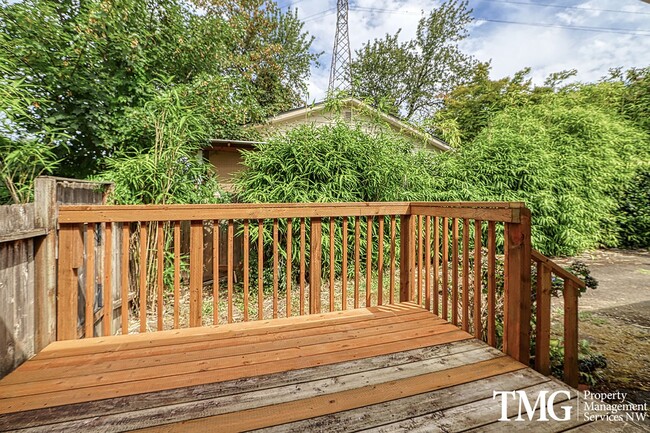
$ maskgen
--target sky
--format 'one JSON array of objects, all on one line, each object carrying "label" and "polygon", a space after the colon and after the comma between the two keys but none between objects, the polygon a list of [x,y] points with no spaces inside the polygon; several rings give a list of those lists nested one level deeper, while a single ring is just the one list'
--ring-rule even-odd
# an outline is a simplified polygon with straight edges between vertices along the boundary
[{"label": "sky", "polygon": [[[532,67],[531,77],[535,84],[541,84],[550,73],[572,69],[578,69],[576,79],[580,81],[595,81],[607,74],[610,67],[641,67],[650,65],[650,4],[639,0],[468,0],[474,21],[469,27],[470,36],[462,43],[461,48],[481,61],[491,61],[491,76],[496,79],[509,76],[526,67]],[[429,13],[441,1],[413,0],[350,0],[349,30],[352,53],[368,41],[401,31],[400,37],[403,42],[414,37],[418,21],[425,13]],[[299,18],[305,22],[304,29],[315,37],[312,47],[313,52],[324,52],[319,61],[321,66],[312,65],[307,98],[309,102],[323,100],[327,90],[336,23],[336,0],[276,0],[282,8],[297,9]]]}]

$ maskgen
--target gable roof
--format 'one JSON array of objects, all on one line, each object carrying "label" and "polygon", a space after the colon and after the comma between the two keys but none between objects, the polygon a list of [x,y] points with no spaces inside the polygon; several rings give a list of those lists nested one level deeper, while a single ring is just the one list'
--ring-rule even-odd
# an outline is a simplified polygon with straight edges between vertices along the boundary
[{"label": "gable roof", "polygon": [[[348,98],[341,101],[342,106],[369,112],[388,124],[391,128],[401,133],[422,141],[428,145],[442,151],[447,151],[451,150],[450,146],[443,140],[439,138],[425,133],[415,128],[397,117],[387,114],[355,98]],[[253,128],[258,130],[263,129],[271,125],[302,119],[326,110],[326,104],[324,100],[311,105],[290,110],[269,118],[266,123],[253,126]]]}]

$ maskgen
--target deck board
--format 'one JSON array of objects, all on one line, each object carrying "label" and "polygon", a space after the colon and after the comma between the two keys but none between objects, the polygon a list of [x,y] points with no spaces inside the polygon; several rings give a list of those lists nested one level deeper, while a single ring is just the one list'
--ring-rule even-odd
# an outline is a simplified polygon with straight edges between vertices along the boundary
[{"label": "deck board", "polygon": [[[415,305],[405,304],[214,327],[60,342],[51,345],[0,382],[0,431],[47,432],[106,432],[249,431],[279,432],[300,431],[464,431],[502,431],[505,423],[499,422],[500,404],[492,399],[492,391],[524,389],[534,395],[543,390],[570,389],[565,385],[541,375]],[[578,421],[572,423],[508,423],[530,431],[561,431],[586,424]],[[515,416],[517,408],[514,401],[508,406],[510,415]]]}]

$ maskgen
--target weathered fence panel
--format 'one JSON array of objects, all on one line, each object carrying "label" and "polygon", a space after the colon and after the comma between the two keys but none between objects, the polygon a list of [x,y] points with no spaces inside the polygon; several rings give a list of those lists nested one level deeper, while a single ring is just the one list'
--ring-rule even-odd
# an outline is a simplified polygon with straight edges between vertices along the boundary
[{"label": "weathered fence panel", "polygon": [[5,375],[56,339],[57,229],[57,204],[103,204],[110,184],[51,177],[40,177],[35,180],[34,203],[0,206],[0,378]]},{"label": "weathered fence panel", "polygon": [[0,296],[2,300],[0,304],[0,378],[11,371],[34,353],[34,237],[42,233],[34,228],[34,203],[20,205],[0,206]]}]

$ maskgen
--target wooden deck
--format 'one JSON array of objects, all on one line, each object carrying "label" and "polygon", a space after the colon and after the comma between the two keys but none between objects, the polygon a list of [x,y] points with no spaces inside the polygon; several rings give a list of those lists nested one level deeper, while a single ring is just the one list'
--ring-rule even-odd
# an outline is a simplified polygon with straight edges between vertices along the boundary
[{"label": "wooden deck", "polygon": [[[570,390],[566,385],[545,377],[412,303],[272,320],[124,336],[55,342],[0,382],[0,431],[52,432],[189,431],[238,431],[257,430],[279,432],[322,431],[326,432],[363,431],[502,431],[518,429],[547,432],[604,427],[611,433],[624,424],[602,425],[578,420],[555,422],[499,422],[501,403],[493,398],[493,391],[526,390],[534,399],[540,391]],[[516,416],[518,405],[513,399],[509,406],[509,416]],[[556,400],[556,404],[576,406],[575,391],[571,402]]]}]

